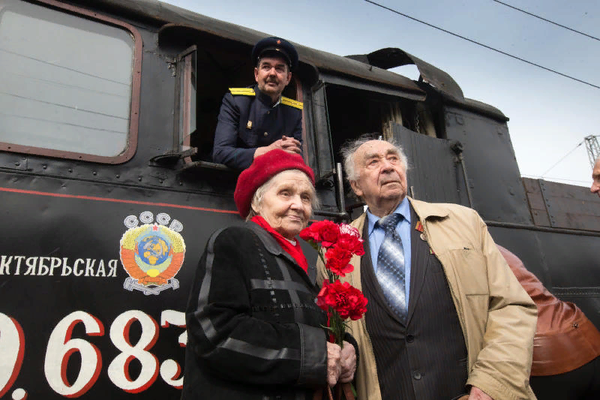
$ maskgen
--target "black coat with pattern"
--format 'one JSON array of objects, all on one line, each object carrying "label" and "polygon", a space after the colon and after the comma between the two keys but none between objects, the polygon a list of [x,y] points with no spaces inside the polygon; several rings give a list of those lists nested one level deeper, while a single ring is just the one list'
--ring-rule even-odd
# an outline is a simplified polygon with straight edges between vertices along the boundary
[{"label": "black coat with pattern", "polygon": [[255,223],[250,222],[240,227],[231,227],[213,234],[200,261],[186,314],[188,333],[183,394],[181,399],[264,399],[311,399],[315,386],[326,384],[327,356],[325,331],[321,326],[326,324],[326,314],[314,304],[318,289],[315,285],[315,271],[312,267],[307,275],[279,245],[271,235]]}]

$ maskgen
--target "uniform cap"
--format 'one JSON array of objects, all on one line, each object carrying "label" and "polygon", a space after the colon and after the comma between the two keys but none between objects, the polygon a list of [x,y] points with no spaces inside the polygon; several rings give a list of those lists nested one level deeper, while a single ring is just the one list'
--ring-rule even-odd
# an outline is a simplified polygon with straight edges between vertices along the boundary
[{"label": "uniform cap", "polygon": [[252,60],[254,65],[258,65],[258,59],[267,53],[276,53],[283,57],[287,62],[291,70],[294,70],[298,64],[298,54],[294,46],[284,39],[276,37],[269,37],[263,39],[256,43],[252,51]]},{"label": "uniform cap", "polygon": [[238,178],[234,195],[234,199],[238,210],[242,218],[246,218],[250,212],[251,202],[255,192],[260,187],[270,179],[279,173],[288,170],[299,170],[305,173],[313,185],[315,184],[314,174],[311,168],[305,164],[302,156],[296,154],[292,154],[280,149],[275,149],[255,158],[251,166],[240,174]]}]

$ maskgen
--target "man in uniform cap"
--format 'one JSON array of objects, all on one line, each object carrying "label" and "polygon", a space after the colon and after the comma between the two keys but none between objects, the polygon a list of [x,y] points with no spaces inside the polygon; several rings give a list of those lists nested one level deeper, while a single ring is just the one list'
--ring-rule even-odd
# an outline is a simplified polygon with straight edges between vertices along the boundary
[{"label": "man in uniform cap", "polygon": [[290,83],[292,72],[298,65],[298,55],[293,45],[285,40],[277,37],[269,37],[258,41],[252,51],[252,60],[255,65],[254,74],[257,85],[247,88],[230,88],[228,93],[224,96],[218,119],[213,150],[213,161],[240,170],[250,166],[254,158],[270,150],[278,148],[291,153],[300,154],[302,137],[302,103],[282,96],[283,89]]}]

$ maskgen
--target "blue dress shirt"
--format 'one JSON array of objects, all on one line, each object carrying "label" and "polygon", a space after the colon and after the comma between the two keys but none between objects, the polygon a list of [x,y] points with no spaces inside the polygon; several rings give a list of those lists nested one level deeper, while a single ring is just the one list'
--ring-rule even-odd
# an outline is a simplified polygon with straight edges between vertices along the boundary
[{"label": "blue dress shirt", "polygon": [[[396,230],[402,241],[405,259],[405,289],[407,304],[409,304],[411,269],[411,240],[410,236],[411,218],[410,205],[406,196],[393,213],[402,214],[403,218],[397,226]],[[380,218],[374,215],[368,210],[367,211],[369,248],[371,253],[372,264],[375,272],[377,272],[377,261],[380,246],[385,237],[385,232],[383,228],[374,226]]]}]

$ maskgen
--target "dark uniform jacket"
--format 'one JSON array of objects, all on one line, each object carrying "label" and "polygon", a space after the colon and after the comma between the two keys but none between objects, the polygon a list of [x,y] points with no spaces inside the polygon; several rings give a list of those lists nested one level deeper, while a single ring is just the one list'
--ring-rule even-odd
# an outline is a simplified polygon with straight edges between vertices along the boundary
[{"label": "dark uniform jacket", "polygon": [[229,93],[224,96],[218,119],[213,150],[213,161],[237,169],[244,169],[249,167],[253,160],[256,148],[269,145],[285,136],[294,138],[302,142],[302,103],[283,97],[277,105],[273,106],[271,98],[260,91],[255,84],[254,88],[231,88]]},{"label": "dark uniform jacket", "polygon": [[186,314],[188,334],[182,399],[256,399],[311,400],[316,386],[325,384],[327,367],[326,333],[321,326],[327,323],[325,313],[317,307],[314,300],[318,292],[315,282],[315,267],[309,268],[309,275],[284,251],[270,234],[251,221],[244,226],[231,227],[213,234],[200,261]]}]

